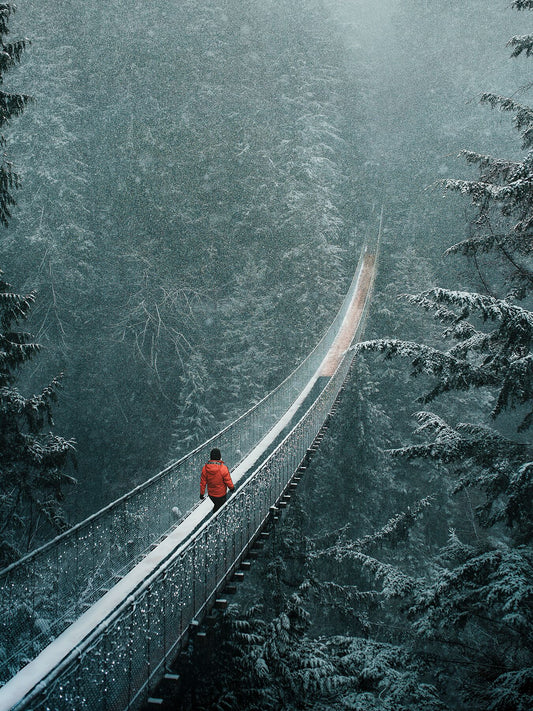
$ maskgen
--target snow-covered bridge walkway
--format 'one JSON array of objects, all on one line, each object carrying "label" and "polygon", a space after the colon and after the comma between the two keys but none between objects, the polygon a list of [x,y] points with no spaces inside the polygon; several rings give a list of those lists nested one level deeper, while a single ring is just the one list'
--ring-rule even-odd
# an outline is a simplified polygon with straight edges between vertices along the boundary
[{"label": "snow-covered bridge walkway", "polygon": [[[328,332],[304,362],[272,393],[216,436],[133,491],[0,573],[0,668],[5,685],[0,689],[0,711],[15,709],[91,710],[136,708],[141,704],[187,636],[192,621],[199,621],[216,602],[219,595],[272,514],[299,480],[298,472],[321,431],[351,367],[352,355],[347,348],[362,332],[375,274],[377,246],[364,246],[349,292]],[[198,503],[199,472],[212,447],[220,447],[238,490],[214,516],[210,500]],[[176,504],[188,514],[176,519]]]}]

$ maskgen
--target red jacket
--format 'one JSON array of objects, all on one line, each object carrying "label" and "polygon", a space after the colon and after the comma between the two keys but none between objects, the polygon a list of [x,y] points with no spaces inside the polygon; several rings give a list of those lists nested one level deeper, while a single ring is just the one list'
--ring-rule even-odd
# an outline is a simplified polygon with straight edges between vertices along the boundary
[{"label": "red jacket", "polygon": [[207,485],[208,496],[221,497],[226,495],[227,488],[234,489],[234,485],[232,481],[228,467],[220,460],[211,460],[206,463],[202,469],[200,487],[200,495],[203,496]]}]

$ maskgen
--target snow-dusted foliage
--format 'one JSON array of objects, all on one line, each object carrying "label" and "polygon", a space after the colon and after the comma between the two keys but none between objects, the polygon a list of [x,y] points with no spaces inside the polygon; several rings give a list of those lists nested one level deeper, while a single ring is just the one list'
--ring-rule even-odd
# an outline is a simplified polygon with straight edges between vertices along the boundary
[{"label": "snow-dusted foliage", "polygon": [[44,525],[46,533],[50,536],[50,524],[52,533],[63,530],[67,525],[61,506],[64,484],[74,481],[62,471],[66,460],[72,453],[74,443],[45,430],[52,425],[52,405],[56,401],[60,380],[56,378],[38,394],[28,397],[23,395],[15,385],[19,369],[39,352],[39,347],[28,333],[16,330],[15,324],[27,317],[34,301],[34,294],[22,295],[13,292],[7,282],[0,278],[0,545],[0,567],[4,567],[31,547],[40,528]]},{"label": "snow-dusted foliage", "polygon": [[[400,541],[406,539],[409,531],[422,511],[432,503],[429,497],[417,502],[416,503],[406,511],[395,515],[383,527],[372,533],[354,540],[348,538],[346,529],[341,529],[335,536],[336,540],[330,545],[324,545],[324,539],[312,541],[312,549],[309,554],[311,559],[318,559],[324,557],[330,557],[339,562],[351,558],[367,564],[371,567],[368,557],[363,554],[367,549],[385,544],[394,545]],[[385,576],[387,572],[384,568],[381,572]],[[328,538],[333,535],[329,533]]]},{"label": "snow-dusted foliage", "polygon": [[[359,352],[379,351],[389,358],[398,355],[412,360],[412,376],[426,375],[431,388],[418,399],[421,403],[435,402],[445,394],[448,399],[448,411],[454,411],[452,395],[468,391],[474,397],[461,396],[462,423],[450,424],[447,417],[427,411],[417,413],[416,439],[423,441],[391,450],[392,457],[424,461],[453,476],[452,493],[466,492],[479,529],[464,541],[454,530],[427,572],[413,581],[411,589],[395,587],[403,598],[414,638],[412,650],[433,661],[460,707],[506,711],[530,708],[533,702],[532,672],[533,648],[531,642],[533,585],[533,489],[530,433],[533,422],[533,314],[531,310],[533,222],[533,110],[512,99],[485,93],[481,102],[514,114],[514,122],[528,151],[522,161],[509,161],[464,150],[463,156],[480,170],[479,180],[444,180],[444,187],[468,196],[475,212],[472,235],[448,249],[448,254],[461,254],[470,258],[488,292],[482,293],[435,288],[405,298],[412,305],[426,309],[444,327],[443,338],[451,342],[447,349],[389,339],[365,343],[358,347]],[[512,38],[513,55],[531,55],[531,36]],[[386,582],[389,567],[361,560],[362,565]],[[496,266],[487,271],[482,258],[488,254],[497,259]],[[515,2],[516,9],[532,9],[531,2]]]},{"label": "snow-dusted foliage", "polygon": [[[507,291],[509,297],[525,299],[533,287],[533,266],[531,262],[533,247],[533,144],[533,109],[509,98],[486,92],[481,95],[481,102],[498,109],[513,114],[515,128],[521,134],[523,148],[529,149],[522,161],[513,161],[467,151],[462,153],[467,162],[478,167],[480,174],[479,180],[466,180],[448,179],[441,182],[445,188],[468,196],[476,213],[470,236],[449,248],[448,253],[458,253],[472,258],[478,270],[483,272],[477,258],[488,253],[496,255],[500,262],[499,272],[502,285],[491,275],[495,288]],[[525,51],[528,56],[532,38],[515,38],[510,42],[515,48],[515,56]]]},{"label": "snow-dusted foliage", "polygon": [[[224,675],[227,688],[233,689],[218,694],[218,698],[209,705],[210,709],[245,710],[279,709],[294,710],[347,709],[393,711],[407,711],[416,708],[438,711],[445,709],[434,686],[423,679],[424,669],[405,647],[346,635],[312,637],[308,635],[309,622],[305,604],[312,586],[307,580],[289,598],[280,614],[267,623],[261,617],[261,608],[253,607],[241,614],[236,606],[231,611],[227,640],[219,652],[217,662],[220,668],[212,671],[214,678],[218,672]],[[209,684],[217,685],[213,678],[209,678]]]},{"label": "snow-dusted foliage", "polygon": [[108,502],[200,440],[204,440],[275,387],[319,339],[341,299],[353,265],[353,181],[347,140],[353,133],[343,115],[346,75],[341,44],[322,1],[239,0],[132,3],[91,1],[68,3],[45,0],[20,4],[16,18],[34,41],[17,71],[21,82],[37,99],[13,137],[25,186],[9,236],[3,246],[16,284],[40,294],[32,319],[42,328],[43,353],[35,379],[59,361],[61,369],[75,376],[64,379],[66,417],[78,442],[80,490],[91,507]]},{"label": "snow-dusted foliage", "polygon": [[[420,325],[427,341],[384,339],[361,345],[358,352],[380,351],[385,354],[382,370],[359,372],[357,385],[348,389],[351,415],[342,404],[329,443],[325,439],[303,478],[303,505],[291,502],[290,514],[272,535],[251,596],[256,602],[259,587],[264,609],[250,608],[248,612],[229,611],[230,641],[217,670],[210,670],[212,708],[265,709],[457,709],[473,711],[524,711],[532,706],[532,518],[531,407],[532,397],[531,236],[531,157],[509,160],[465,150],[469,171],[479,169],[480,179],[443,181],[447,189],[464,194],[476,215],[470,236],[450,249],[448,255],[464,255],[473,268],[472,279],[481,283],[477,293],[462,284],[455,289],[431,289],[403,299],[417,320],[431,312],[437,325]],[[436,410],[418,412],[414,442],[401,446],[407,427],[395,406],[408,388],[393,382],[391,356],[408,357],[426,392],[418,399]],[[373,425],[360,414],[360,399],[372,397],[373,378],[385,379],[387,411],[379,413],[388,451],[379,450]],[[483,102],[513,113],[526,150],[530,150],[531,110],[517,101],[486,95]],[[528,39],[521,36],[510,43],[515,55],[528,56]],[[412,270],[397,270],[405,291],[411,289]],[[412,3],[432,19],[434,11],[427,3]],[[531,1],[512,3],[517,10],[533,9]],[[394,276],[384,275],[385,289],[394,290]],[[419,266],[405,248],[405,266]],[[407,218],[400,238],[404,239],[411,226]],[[205,689],[199,675],[197,695]]]},{"label": "snow-dusted foliage", "polygon": [[[468,709],[474,711],[524,711],[533,705],[532,585],[533,483],[530,439],[533,395],[531,288],[532,204],[531,155],[512,161],[465,151],[466,162],[480,170],[480,180],[444,181],[447,188],[467,195],[476,215],[471,236],[448,250],[448,255],[466,255],[486,291],[435,288],[404,298],[402,302],[432,314],[444,340],[427,345],[414,340],[382,339],[360,345],[357,351],[385,353],[385,371],[394,355],[411,360],[412,374],[429,383],[418,401],[436,408],[416,413],[415,442],[399,447],[396,443],[386,454],[375,452],[371,479],[354,442],[372,438],[372,429],[354,415],[350,431],[337,432],[337,461],[315,460],[316,471],[329,473],[329,479],[309,486],[306,510],[295,505],[269,551],[271,559],[264,567],[266,610],[232,611],[230,650],[245,678],[231,681],[210,708],[360,709]],[[526,150],[530,148],[531,110],[515,101],[484,95],[483,102],[513,113]],[[515,55],[529,56],[527,36],[510,41]],[[393,409],[387,413],[391,428],[400,427]],[[533,9],[532,2],[514,2],[515,9]],[[359,400],[351,393],[352,408],[357,409]],[[337,636],[332,630],[350,630]],[[368,393],[368,372],[363,380]]]},{"label": "snow-dusted foliage", "polygon": [[453,533],[449,545],[443,549],[430,583],[420,590],[413,607],[409,610],[419,647],[425,654],[440,657],[444,668],[460,670],[461,666],[468,671],[462,677],[463,695],[472,708],[513,710],[530,708],[533,700],[533,688],[531,684],[531,668],[532,656],[530,638],[533,621],[531,602],[533,591],[533,561],[531,548],[526,546],[509,547],[502,543],[497,548],[482,550],[479,545],[469,546],[462,543]]},{"label": "snow-dusted foliage", "polygon": [[[30,548],[40,527],[44,524],[50,524],[53,531],[61,530],[67,525],[60,504],[63,497],[62,486],[71,479],[62,472],[63,465],[73,448],[73,443],[43,430],[52,425],[51,407],[57,396],[60,380],[56,378],[38,394],[28,397],[22,394],[16,386],[21,368],[39,352],[40,348],[29,333],[17,329],[18,323],[27,319],[35,302],[35,293],[17,294],[3,278],[0,270],[0,568]],[[0,84],[4,84],[6,72],[19,62],[26,44],[25,40],[8,41],[9,21],[15,7],[10,3],[0,3]],[[6,227],[11,216],[10,209],[15,203],[12,191],[20,185],[12,164],[6,157],[6,138],[1,134],[2,161],[0,165],[0,222]],[[29,99],[28,95],[0,92],[0,128],[4,128],[13,117],[21,114]]]},{"label": "snow-dusted foliage", "polygon": [[[5,73],[19,62],[27,42],[23,38],[11,42],[8,37],[10,31],[9,22],[16,7],[10,2],[2,2],[0,6],[0,87],[5,81]],[[11,216],[11,209],[15,203],[12,190],[19,186],[19,178],[11,163],[5,155],[6,141],[4,134],[0,134],[0,147],[2,154],[0,165],[0,222],[6,227]],[[0,131],[10,122],[11,118],[22,113],[30,98],[24,94],[7,92],[0,89]]]},{"label": "snow-dusted foliage", "polygon": [[455,390],[465,390],[487,386],[495,389],[496,397],[492,415],[493,419],[507,409],[516,409],[521,415],[520,430],[525,430],[531,425],[533,414],[531,407],[533,396],[533,315],[530,310],[507,301],[488,296],[436,288],[421,294],[405,297],[412,303],[434,312],[435,318],[447,326],[443,336],[457,342],[445,352],[422,344],[391,340],[383,340],[357,345],[357,351],[377,350],[389,357],[397,355],[411,359],[414,377],[422,372],[434,377],[438,382],[430,391],[420,398],[421,402],[428,403],[443,393]]}]

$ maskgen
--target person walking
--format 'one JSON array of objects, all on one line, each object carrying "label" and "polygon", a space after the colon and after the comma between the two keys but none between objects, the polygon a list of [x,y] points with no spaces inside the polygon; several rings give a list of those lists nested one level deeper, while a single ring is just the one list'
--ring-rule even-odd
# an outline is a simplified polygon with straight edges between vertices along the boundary
[{"label": "person walking", "polygon": [[214,505],[213,513],[220,509],[225,502],[227,497],[227,489],[233,492],[235,488],[228,468],[221,459],[221,451],[217,448],[213,448],[210,453],[210,459],[202,468],[200,484],[200,499],[204,499],[206,488],[209,496]]}]

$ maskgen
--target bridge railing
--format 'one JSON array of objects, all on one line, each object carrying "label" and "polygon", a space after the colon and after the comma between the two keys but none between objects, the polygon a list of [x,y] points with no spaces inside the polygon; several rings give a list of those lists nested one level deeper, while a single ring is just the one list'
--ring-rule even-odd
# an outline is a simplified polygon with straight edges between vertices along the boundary
[{"label": "bridge railing", "polygon": [[[351,367],[353,356],[349,351],[321,393],[296,425],[247,481],[217,514],[204,523],[183,548],[173,553],[139,585],[137,591],[121,604],[101,626],[65,659],[61,666],[33,693],[12,710],[19,711],[30,708],[34,711],[51,708],[57,711],[100,711],[103,707],[108,711],[121,711],[139,706],[148,689],[161,674],[164,665],[173,655],[187,633],[194,618],[201,617],[212,604],[219,590],[245,553],[250,542],[265,523],[271,508],[279,499],[323,424]],[[356,337],[363,330],[368,301]]]},{"label": "bridge railing", "polygon": [[332,344],[351,301],[363,263],[366,246],[362,252],[352,284],[331,326],[312,352],[278,387],[243,415],[202,445],[128,493],[35,551],[0,572],[0,645],[4,652],[0,660],[0,684],[6,681],[25,663],[34,657],[88,607],[100,597],[145,554],[148,548],[168,532],[178,522],[173,509],[178,508],[181,514],[191,510],[198,503],[199,473],[212,447],[220,447],[226,462],[232,469],[254,448],[286,411],[316,371]]}]

